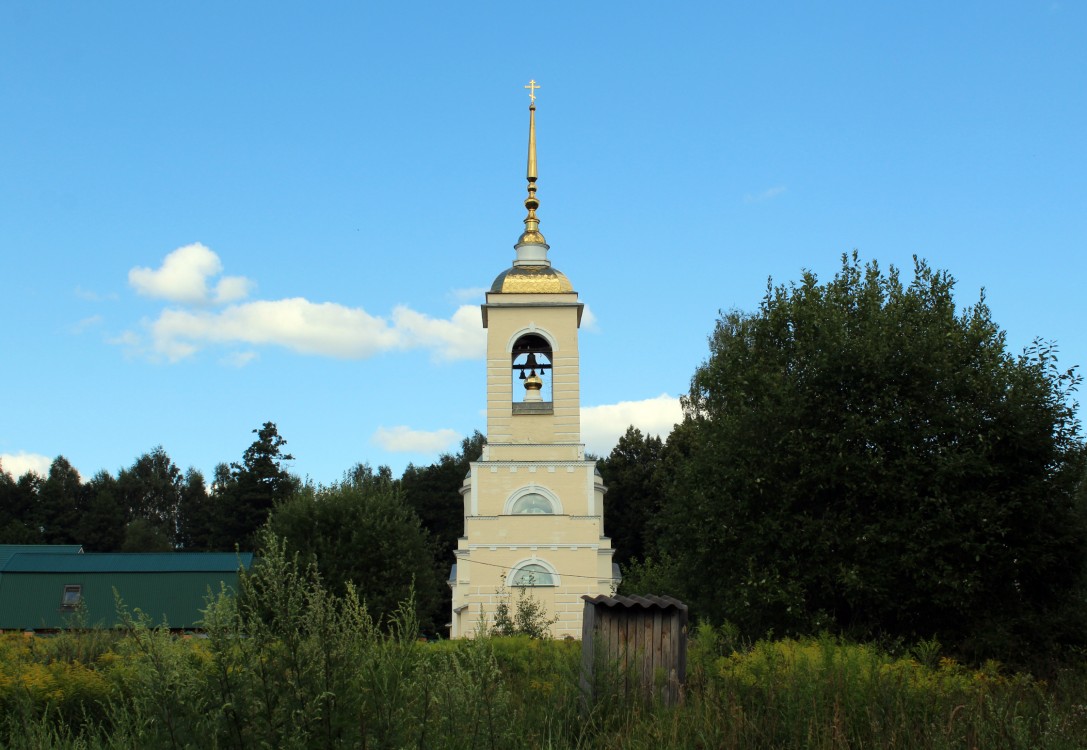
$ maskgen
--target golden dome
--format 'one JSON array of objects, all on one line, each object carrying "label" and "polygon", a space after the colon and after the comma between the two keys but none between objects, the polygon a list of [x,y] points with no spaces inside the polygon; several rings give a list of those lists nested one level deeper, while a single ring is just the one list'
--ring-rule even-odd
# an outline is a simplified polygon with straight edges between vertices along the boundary
[{"label": "golden dome", "polygon": [[490,290],[493,293],[570,293],[574,291],[571,282],[563,273],[549,266],[515,266],[501,273],[495,280]]}]

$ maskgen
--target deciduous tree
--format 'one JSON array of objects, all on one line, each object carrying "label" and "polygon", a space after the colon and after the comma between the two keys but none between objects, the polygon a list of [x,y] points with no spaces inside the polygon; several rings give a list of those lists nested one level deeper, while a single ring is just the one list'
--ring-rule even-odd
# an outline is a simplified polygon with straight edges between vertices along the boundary
[{"label": "deciduous tree", "polygon": [[1004,334],[993,321],[983,298],[960,312],[953,303],[953,277],[917,261],[909,284],[852,255],[828,284],[805,272],[799,284],[769,288],[756,314],[733,312],[721,316],[710,342],[710,356],[692,378],[680,448],[666,471],[667,505],[656,521],[661,550],[673,555],[672,582],[705,617],[734,620],[752,634],[833,628],[863,635],[933,636],[978,655],[1007,655],[1015,648],[1043,648],[1049,639],[1083,638],[1082,623],[1070,623],[1067,605],[1084,571],[1085,521],[1073,498],[1083,470],[1083,447],[1071,395],[1079,380],[1074,372],[1057,369],[1054,348],[1040,342],[1017,358],[1006,351]]},{"label": "deciduous tree", "polygon": [[302,562],[315,561],[323,579],[330,590],[342,594],[348,582],[356,588],[375,620],[380,621],[395,611],[399,603],[407,599],[413,587],[419,613],[434,612],[442,577],[435,564],[433,544],[414,511],[406,504],[391,478],[371,473],[361,481],[347,480],[327,488],[302,487],[288,500],[276,506],[267,526],[275,536],[285,540],[289,550],[300,554]]},{"label": "deciduous tree", "polygon": [[[117,488],[126,503],[129,521],[141,520],[147,523],[138,525],[140,539],[146,539],[150,533],[157,539],[165,537],[173,547],[177,537],[179,508],[181,499],[182,474],[161,445],[137,458],[131,467],[120,472],[117,479]],[[145,527],[154,527],[158,533],[151,532]]]},{"label": "deciduous tree", "polygon": [[464,533],[464,518],[463,503],[459,491],[472,462],[479,459],[486,439],[478,430],[472,435],[463,439],[459,451],[455,454],[442,454],[436,463],[419,467],[409,464],[402,475],[401,482],[404,498],[419,516],[423,524],[440,544],[442,553],[451,561],[458,538]]},{"label": "deciduous tree", "polygon": [[[472,461],[479,459],[487,439],[478,430],[461,441],[460,450],[455,454],[442,454],[436,463],[418,467],[408,464],[399,483],[405,500],[414,510],[435,541],[438,565],[448,574],[454,560],[453,553],[464,530],[463,500],[459,492]],[[451,606],[451,590],[443,585],[440,598],[433,612],[419,610],[423,617],[444,622]]]},{"label": "deciduous tree", "polygon": [[77,540],[87,552],[112,552],[120,550],[124,541],[126,524],[129,518],[117,480],[104,470],[96,474],[86,486],[86,502],[79,519],[76,534]]},{"label": "deciduous tree", "polygon": [[607,457],[599,462],[599,469],[608,489],[605,497],[604,528],[615,549],[615,562],[625,566],[633,558],[644,559],[647,551],[648,521],[659,509],[661,502],[661,490],[657,475],[663,447],[660,437],[643,435],[639,429],[630,426]]}]

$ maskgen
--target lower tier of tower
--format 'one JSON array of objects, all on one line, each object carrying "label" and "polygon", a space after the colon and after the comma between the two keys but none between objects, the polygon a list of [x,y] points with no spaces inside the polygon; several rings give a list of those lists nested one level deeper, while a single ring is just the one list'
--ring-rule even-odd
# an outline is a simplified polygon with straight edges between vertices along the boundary
[{"label": "lower tier of tower", "polygon": [[500,604],[505,602],[513,615],[522,592],[542,605],[544,619],[551,621],[550,632],[552,637],[581,639],[584,602],[582,596],[612,595],[619,582],[617,567],[612,562],[612,551],[606,538],[603,547],[574,549],[543,545],[534,550],[518,547],[459,550],[449,581],[452,591],[452,617],[450,625],[450,638],[472,637],[480,633],[489,633],[495,622],[495,614]]},{"label": "lower tier of tower", "polygon": [[461,488],[464,512],[464,531],[458,543],[449,584],[452,590],[450,637],[466,637],[491,630],[499,604],[506,602],[512,609],[524,593],[540,603],[552,636],[580,638],[584,603],[580,597],[613,594],[618,584],[618,571],[612,561],[614,552],[603,528],[605,486],[593,460],[584,460],[584,446],[578,443],[488,443],[480,460],[473,462]]}]

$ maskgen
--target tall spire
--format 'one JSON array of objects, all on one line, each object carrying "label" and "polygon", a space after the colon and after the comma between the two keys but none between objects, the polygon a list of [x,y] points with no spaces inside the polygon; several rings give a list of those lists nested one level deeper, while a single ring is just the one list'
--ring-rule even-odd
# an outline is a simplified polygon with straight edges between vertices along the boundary
[{"label": "tall spire", "polygon": [[536,196],[537,167],[535,133],[535,90],[541,87],[532,79],[529,84],[523,87],[530,90],[530,105],[529,109],[530,119],[527,168],[528,196],[523,203],[528,211],[524,223],[526,228],[517,245],[528,244],[546,245],[545,237],[539,232],[539,220],[536,215],[536,210],[539,206],[539,202]]}]

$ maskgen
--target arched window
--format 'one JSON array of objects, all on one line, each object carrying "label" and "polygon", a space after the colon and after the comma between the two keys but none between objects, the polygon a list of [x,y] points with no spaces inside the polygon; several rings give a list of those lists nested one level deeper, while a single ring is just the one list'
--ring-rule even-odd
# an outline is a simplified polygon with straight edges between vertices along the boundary
[{"label": "arched window", "polygon": [[520,566],[514,571],[509,580],[510,585],[516,587],[532,587],[553,586],[557,585],[554,574],[543,565],[536,563],[529,563]]},{"label": "arched window", "polygon": [[513,514],[554,514],[554,509],[550,500],[538,493],[529,493],[522,496],[515,501],[511,510]]},{"label": "arched window", "polygon": [[537,514],[542,515],[563,515],[565,512],[559,496],[549,489],[540,485],[530,484],[520,488],[509,495],[503,507],[503,515]]}]

